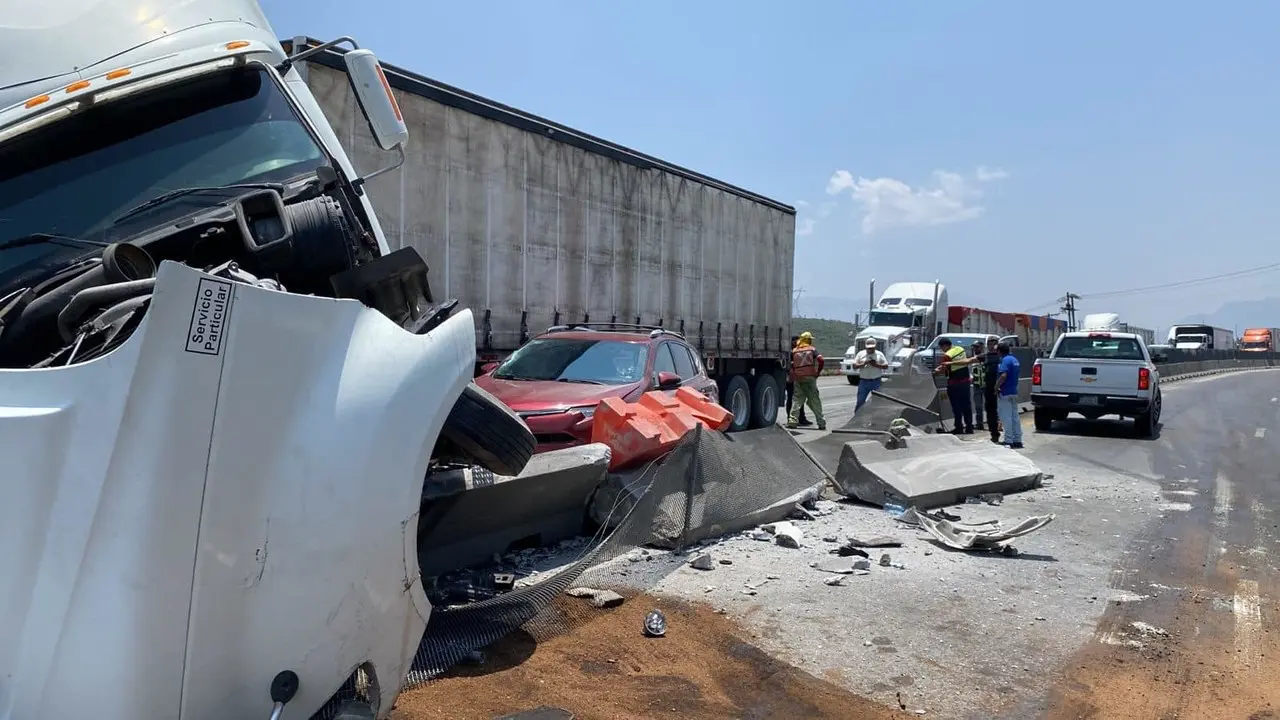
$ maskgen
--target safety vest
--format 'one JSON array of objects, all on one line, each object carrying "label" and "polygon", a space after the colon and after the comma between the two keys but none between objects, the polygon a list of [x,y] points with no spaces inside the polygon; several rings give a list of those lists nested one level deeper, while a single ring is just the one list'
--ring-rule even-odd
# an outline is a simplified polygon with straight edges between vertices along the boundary
[{"label": "safety vest", "polygon": [[[970,380],[970,369],[968,365],[961,366],[951,366],[948,384],[965,383]],[[966,353],[963,347],[954,346],[945,353],[947,358],[953,361],[965,358]]]},{"label": "safety vest", "polygon": [[819,372],[817,364],[817,351],[812,345],[793,348],[791,356],[792,372],[794,377],[798,379],[809,378],[818,376]]}]

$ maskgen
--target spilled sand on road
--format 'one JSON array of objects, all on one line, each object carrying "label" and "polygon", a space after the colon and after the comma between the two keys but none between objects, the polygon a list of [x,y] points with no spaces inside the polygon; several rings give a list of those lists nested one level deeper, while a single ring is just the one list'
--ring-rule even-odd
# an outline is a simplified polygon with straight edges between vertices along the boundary
[{"label": "spilled sand on road", "polygon": [[[392,720],[482,720],[543,705],[564,708],[583,720],[641,719],[802,718],[898,719],[917,716],[880,705],[771,657],[742,639],[746,634],[731,621],[708,606],[640,594],[559,636],[540,642],[519,631],[486,650],[486,662],[480,666],[460,666],[446,676],[401,695]],[[667,616],[668,630],[664,638],[646,638],[641,631],[645,614],[656,607]],[[564,597],[559,602],[583,602]]]}]

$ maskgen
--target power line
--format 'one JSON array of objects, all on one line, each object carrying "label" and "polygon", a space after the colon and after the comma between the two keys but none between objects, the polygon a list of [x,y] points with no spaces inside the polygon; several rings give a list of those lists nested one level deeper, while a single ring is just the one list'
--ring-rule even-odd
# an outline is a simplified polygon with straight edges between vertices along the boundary
[{"label": "power line", "polygon": [[1266,265],[1215,275],[1155,285],[1103,292],[1082,294],[1080,298],[1089,300],[1114,297],[1205,284],[1255,275],[1280,270],[1280,262]]}]

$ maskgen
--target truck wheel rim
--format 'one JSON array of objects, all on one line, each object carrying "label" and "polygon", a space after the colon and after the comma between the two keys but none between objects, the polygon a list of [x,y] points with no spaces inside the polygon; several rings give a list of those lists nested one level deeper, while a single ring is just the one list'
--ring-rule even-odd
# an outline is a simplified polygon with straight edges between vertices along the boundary
[{"label": "truck wheel rim", "polygon": [[775,394],[775,390],[771,387],[766,387],[761,398],[761,418],[767,419],[776,417],[777,405],[777,399]]},{"label": "truck wheel rim", "polygon": [[745,419],[749,408],[749,397],[745,391],[740,390],[734,393],[731,404],[731,411],[736,419],[741,418]]}]

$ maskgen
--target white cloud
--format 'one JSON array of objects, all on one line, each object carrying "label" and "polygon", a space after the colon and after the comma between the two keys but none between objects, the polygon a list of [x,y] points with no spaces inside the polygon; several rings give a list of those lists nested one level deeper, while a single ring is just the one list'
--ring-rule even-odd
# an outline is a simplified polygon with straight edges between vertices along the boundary
[{"label": "white cloud", "polygon": [[841,194],[840,193],[855,186],[855,181],[853,176],[849,171],[843,170],[837,170],[827,182],[826,192],[831,195]]},{"label": "white cloud", "polygon": [[801,237],[811,235],[815,229],[816,221],[811,218],[798,218],[796,226],[796,236]]},{"label": "white cloud", "polygon": [[794,203],[795,207],[799,208],[803,208],[808,206],[811,204],[807,201],[803,200],[799,200]]},{"label": "white cloud", "polygon": [[857,177],[845,170],[837,170],[828,181],[827,192],[833,195],[848,193],[860,207],[863,213],[861,224],[863,232],[868,235],[894,227],[929,227],[968,221],[980,217],[986,210],[979,202],[983,195],[981,184],[1002,179],[1008,175],[1002,169],[979,167],[971,179],[950,171],[934,171],[932,185],[915,187],[896,179],[883,177],[872,179]]}]

